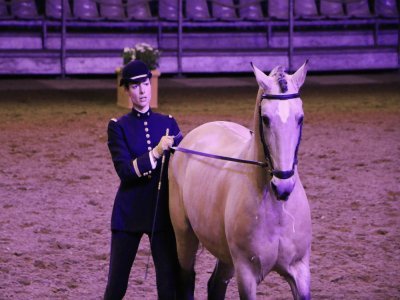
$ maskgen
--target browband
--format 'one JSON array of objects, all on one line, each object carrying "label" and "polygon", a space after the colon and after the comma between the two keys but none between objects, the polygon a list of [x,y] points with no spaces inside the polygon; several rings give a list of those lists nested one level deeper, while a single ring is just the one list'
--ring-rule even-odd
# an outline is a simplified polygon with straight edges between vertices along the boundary
[{"label": "browband", "polygon": [[292,94],[283,94],[279,95],[267,94],[263,94],[261,97],[261,99],[278,100],[286,100],[295,98],[299,98],[300,96],[300,94],[299,93],[296,93]]}]

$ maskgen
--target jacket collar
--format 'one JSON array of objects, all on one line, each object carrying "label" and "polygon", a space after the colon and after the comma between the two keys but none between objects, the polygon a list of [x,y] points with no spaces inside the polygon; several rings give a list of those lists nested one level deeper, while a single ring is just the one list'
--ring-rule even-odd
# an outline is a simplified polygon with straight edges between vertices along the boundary
[{"label": "jacket collar", "polygon": [[150,108],[147,112],[143,113],[139,112],[133,108],[132,109],[132,114],[135,118],[142,119],[146,119],[150,117],[152,113],[152,111]]}]

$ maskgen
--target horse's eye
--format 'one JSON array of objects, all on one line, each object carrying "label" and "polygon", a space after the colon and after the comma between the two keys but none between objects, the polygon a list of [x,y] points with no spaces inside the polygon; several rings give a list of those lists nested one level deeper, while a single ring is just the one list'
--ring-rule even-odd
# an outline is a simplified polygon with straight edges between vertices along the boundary
[{"label": "horse's eye", "polygon": [[263,116],[262,119],[265,126],[268,127],[270,126],[270,121],[269,117],[265,116]]},{"label": "horse's eye", "polygon": [[298,120],[298,125],[302,125],[303,123],[304,118],[302,115]]}]

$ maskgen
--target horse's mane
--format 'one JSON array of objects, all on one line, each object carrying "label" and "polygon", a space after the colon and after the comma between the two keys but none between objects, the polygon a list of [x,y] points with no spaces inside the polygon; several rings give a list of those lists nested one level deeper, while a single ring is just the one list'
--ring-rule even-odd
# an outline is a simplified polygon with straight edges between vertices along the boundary
[{"label": "horse's mane", "polygon": [[283,66],[277,66],[270,72],[269,76],[274,77],[276,78],[279,85],[282,93],[287,92],[288,88],[287,87],[287,83],[285,75],[285,70]]}]

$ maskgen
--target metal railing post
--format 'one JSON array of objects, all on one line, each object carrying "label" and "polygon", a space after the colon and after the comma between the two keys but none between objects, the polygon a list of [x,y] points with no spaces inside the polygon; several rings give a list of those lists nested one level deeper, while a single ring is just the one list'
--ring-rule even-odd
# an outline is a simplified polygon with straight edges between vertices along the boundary
[{"label": "metal railing post", "polygon": [[66,8],[67,6],[65,2],[69,0],[62,0],[62,17],[61,36],[61,43],[60,64],[61,78],[65,78],[66,74]]},{"label": "metal railing post", "polygon": [[289,0],[289,29],[288,52],[289,52],[288,55],[289,71],[291,71],[293,66],[293,40],[294,22],[293,18],[294,4],[294,0]]},{"label": "metal railing post", "polygon": [[178,2],[178,55],[177,59],[178,71],[178,76],[182,76],[182,56],[183,52],[182,43],[182,38],[183,30],[182,26],[183,12],[182,13],[183,7],[183,2],[184,1],[180,0]]},{"label": "metal railing post", "polygon": [[47,49],[47,19],[45,18],[43,18],[42,23],[42,50],[45,49]]},{"label": "metal railing post", "polygon": [[400,17],[399,15],[397,22],[398,20],[398,30],[397,45],[398,61],[398,69],[400,72]]}]

